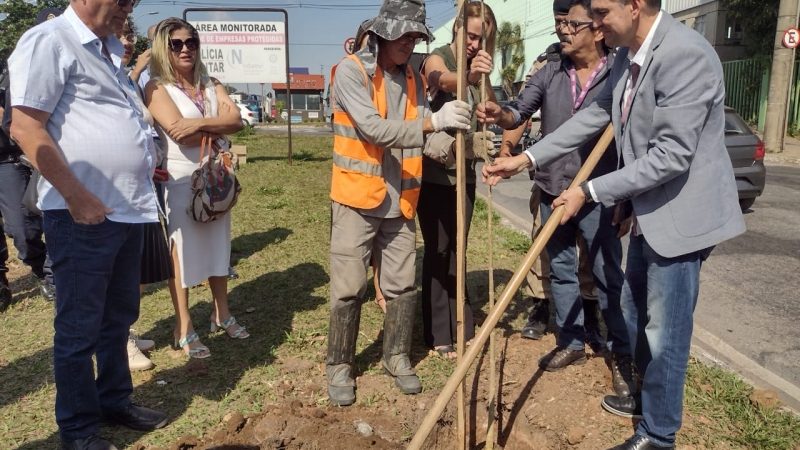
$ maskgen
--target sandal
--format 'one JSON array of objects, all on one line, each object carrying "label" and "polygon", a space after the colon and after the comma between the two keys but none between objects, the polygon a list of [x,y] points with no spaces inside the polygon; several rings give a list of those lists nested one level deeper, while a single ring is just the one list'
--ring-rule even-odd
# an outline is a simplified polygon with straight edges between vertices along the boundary
[{"label": "sandal", "polygon": [[450,356],[451,354],[455,354],[456,351],[453,345],[445,345],[443,346],[436,346],[433,350],[441,357],[445,359],[452,360],[456,358],[456,356]]},{"label": "sandal", "polygon": [[[199,338],[196,332],[192,332],[184,338],[176,339],[173,345],[174,350],[183,350],[186,355],[193,359],[204,359],[211,356],[210,350],[204,344],[200,343]],[[193,347],[191,345],[195,342],[199,344]]]},{"label": "sandal", "polygon": [[231,315],[228,319],[220,323],[213,319],[211,320],[210,331],[212,333],[216,332],[221,329],[225,331],[228,336],[234,339],[245,339],[250,336],[245,327],[237,323],[235,317]]}]

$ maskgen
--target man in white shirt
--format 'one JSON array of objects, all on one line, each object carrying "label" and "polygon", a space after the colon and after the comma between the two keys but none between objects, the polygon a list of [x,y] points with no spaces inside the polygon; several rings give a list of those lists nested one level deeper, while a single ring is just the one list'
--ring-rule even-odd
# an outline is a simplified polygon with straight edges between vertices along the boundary
[{"label": "man in white shirt", "polygon": [[[168,422],[165,414],[131,403],[132,386],[125,349],[130,326],[138,318],[143,223],[157,221],[156,201],[151,179],[155,164],[155,149],[135,93],[121,64],[122,46],[116,37],[137,0],[73,0],[62,16],[35,27],[23,35],[9,61],[13,112],[11,134],[43,177],[38,186],[48,252],[52,257],[57,296],[54,324],[54,366],[56,389],[56,417],[64,449],[114,450],[114,446],[97,435],[101,419],[144,431],[162,427]],[[97,364],[96,380],[92,360],[94,354]]]}]

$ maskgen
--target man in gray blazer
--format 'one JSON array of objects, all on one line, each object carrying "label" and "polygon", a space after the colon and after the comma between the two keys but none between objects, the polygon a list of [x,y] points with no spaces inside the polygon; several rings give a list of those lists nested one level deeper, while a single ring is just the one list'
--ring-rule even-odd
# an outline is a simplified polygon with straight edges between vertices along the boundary
[{"label": "man in gray blazer", "polygon": [[[496,159],[496,165],[483,167],[484,182],[494,185],[502,178],[528,168],[543,167],[600,133],[610,120],[613,125],[622,168],[563,192],[552,205],[565,207],[564,224],[587,202],[600,202],[607,206],[631,199],[635,223],[628,252],[626,278],[621,301],[642,382],[641,393],[631,397],[605,396],[602,407],[618,415],[642,417],[632,438],[613,449],[649,449],[672,448],[681,423],[683,391],[693,324],[693,313],[699,290],[699,270],[715,245],[745,232],[729,157],[724,144],[724,84],[720,59],[705,39],[660,10],[660,0],[592,0],[593,22],[604,33],[607,45],[620,47],[607,87],[589,106],[520,156]],[[504,113],[497,104],[480,104],[477,117],[491,124]]]}]

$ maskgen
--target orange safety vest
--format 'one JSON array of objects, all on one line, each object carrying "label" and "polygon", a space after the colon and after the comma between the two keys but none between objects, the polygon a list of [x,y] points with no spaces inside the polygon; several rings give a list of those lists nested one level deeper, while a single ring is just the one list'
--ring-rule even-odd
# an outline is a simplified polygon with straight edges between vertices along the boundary
[{"label": "orange safety vest", "polygon": [[[333,120],[334,124],[333,169],[330,198],[334,201],[354,208],[365,209],[372,209],[381,205],[388,191],[382,173],[383,149],[364,139],[347,112],[334,108]],[[402,149],[400,207],[403,216],[409,219],[414,218],[420,193],[422,170],[422,148]],[[407,99],[404,119],[408,121],[422,117],[423,111],[424,87],[421,81],[418,83],[412,69],[406,65]],[[371,86],[371,96],[375,107],[381,117],[387,119],[387,102],[382,69],[378,66],[371,82],[357,55],[347,56],[357,63],[364,76],[367,86]]]}]

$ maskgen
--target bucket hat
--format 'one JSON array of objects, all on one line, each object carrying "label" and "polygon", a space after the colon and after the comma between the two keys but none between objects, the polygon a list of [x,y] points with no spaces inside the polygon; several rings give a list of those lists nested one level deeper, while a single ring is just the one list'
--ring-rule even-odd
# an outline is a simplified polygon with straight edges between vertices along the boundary
[{"label": "bucket hat", "polygon": [[48,20],[50,20],[62,14],[64,11],[63,9],[54,7],[48,7],[41,10],[37,15],[35,19],[35,24],[40,24]]},{"label": "bucket hat", "polygon": [[426,36],[428,42],[433,41],[433,33],[425,24],[426,15],[424,1],[422,0],[385,0],[380,10],[379,14],[366,31],[371,31],[386,40],[391,41],[399,39],[403,34],[415,32]]}]

